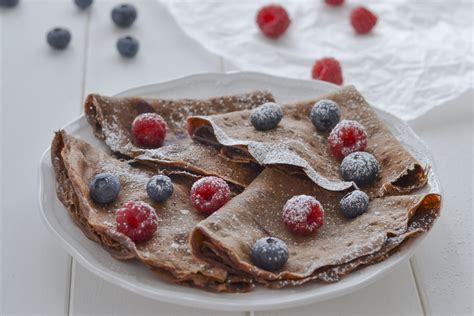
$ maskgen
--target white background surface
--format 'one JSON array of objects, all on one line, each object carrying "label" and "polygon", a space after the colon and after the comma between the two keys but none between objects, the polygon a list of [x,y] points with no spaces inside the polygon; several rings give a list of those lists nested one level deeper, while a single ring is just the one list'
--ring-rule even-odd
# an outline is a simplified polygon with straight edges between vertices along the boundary
[{"label": "white background surface", "polygon": [[[228,63],[206,51],[180,31],[167,11],[155,1],[136,1],[140,16],[130,29],[118,30],[110,20],[110,10],[117,1],[95,1],[91,11],[79,12],[70,1],[46,1],[25,0],[14,10],[0,10],[0,113],[1,167],[0,171],[1,257],[1,290],[0,314],[31,314],[60,315],[65,314],[218,315],[222,313],[172,306],[143,298],[106,283],[80,266],[62,250],[40,221],[37,200],[38,162],[41,154],[51,141],[53,131],[80,114],[83,97],[89,92],[112,94],[131,87],[167,80],[198,72],[232,70]],[[442,107],[434,109],[410,124],[432,149],[444,192],[443,214],[414,258],[386,277],[355,293],[330,301],[287,310],[255,314],[260,315],[464,315],[472,314],[472,256],[473,94],[472,90]],[[45,41],[45,33],[56,25],[67,26],[72,32],[73,38],[69,49],[61,52],[51,51]],[[140,52],[134,60],[121,60],[115,49],[116,37],[130,33],[141,41]],[[229,315],[242,315],[246,313],[229,313]]]}]

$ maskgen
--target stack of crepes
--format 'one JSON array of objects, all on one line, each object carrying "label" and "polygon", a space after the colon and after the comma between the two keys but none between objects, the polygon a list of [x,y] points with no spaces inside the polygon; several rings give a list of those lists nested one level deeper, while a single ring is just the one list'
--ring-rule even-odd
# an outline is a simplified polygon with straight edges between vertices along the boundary
[{"label": "stack of crepes", "polygon": [[[56,133],[52,146],[52,160],[56,174],[58,196],[87,237],[99,243],[117,259],[138,259],[166,280],[218,292],[250,291],[257,283],[274,288],[302,284],[311,280],[334,282],[354,269],[386,259],[409,239],[429,230],[439,214],[441,197],[437,194],[417,193],[427,182],[427,166],[422,165],[401,145],[353,86],[305,102],[282,105],[284,117],[276,129],[264,132],[255,130],[249,120],[251,110],[267,102],[276,101],[269,92],[257,91],[242,95],[221,97],[204,100],[166,100],[136,97],[106,97],[94,94],[87,97],[84,110],[95,136],[103,140],[111,152],[106,153],[62,131]],[[369,208],[363,215],[351,220],[344,218],[338,210],[339,201],[345,193],[358,187],[354,183],[341,180],[339,169],[340,162],[329,153],[326,134],[316,131],[309,118],[310,109],[320,99],[334,100],[340,105],[342,117],[356,120],[365,126],[369,137],[367,150],[378,159],[381,169],[377,181],[361,189],[371,197]],[[303,237],[289,233],[280,219],[283,206],[289,198],[303,194],[313,196],[321,202],[325,212],[324,224],[315,235]],[[130,200],[144,201],[154,207],[159,219],[158,228],[150,240],[137,244],[116,229],[115,210]],[[190,189],[195,180],[208,175],[222,177],[231,187],[232,199],[210,216],[197,212],[190,202]],[[135,145],[131,132],[131,125],[136,115],[153,111],[161,115],[169,126],[163,147],[147,149]],[[289,260],[280,270],[271,272],[255,267],[250,257],[250,250],[255,241],[266,236],[278,237],[289,247]],[[102,172],[112,173],[120,179],[121,191],[116,201],[107,205],[98,205],[89,197],[89,184],[94,175]],[[155,202],[148,197],[145,187],[149,179],[157,173],[167,174],[174,182],[174,194],[165,202]]]}]

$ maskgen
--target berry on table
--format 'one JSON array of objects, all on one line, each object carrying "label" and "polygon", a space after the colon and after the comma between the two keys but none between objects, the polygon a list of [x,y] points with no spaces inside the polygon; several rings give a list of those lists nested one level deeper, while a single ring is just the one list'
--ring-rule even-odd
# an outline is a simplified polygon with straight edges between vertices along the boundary
[{"label": "berry on table", "polygon": [[260,29],[264,35],[270,38],[275,39],[279,37],[286,31],[289,26],[291,22],[287,12],[282,6],[278,5],[268,5],[263,7],[259,10],[257,14],[256,21]]},{"label": "berry on table", "polygon": [[116,211],[117,230],[121,233],[125,234],[135,242],[141,242],[149,240],[152,237],[156,230],[158,225],[158,219],[155,210],[149,204],[139,201],[129,201],[121,208]]},{"label": "berry on table", "polygon": [[121,56],[125,57],[130,58],[134,57],[137,53],[139,49],[139,41],[134,38],[130,36],[126,36],[126,37],[119,38],[116,45],[119,52]]},{"label": "berry on table", "polygon": [[19,2],[19,0],[0,0],[0,7],[9,7],[9,8],[17,6]]},{"label": "berry on table", "polygon": [[272,102],[268,102],[254,109],[251,114],[250,119],[252,125],[259,131],[263,131],[275,128],[283,118],[283,112],[281,108],[278,104]]},{"label": "berry on table", "polygon": [[58,27],[56,27],[47,33],[47,41],[49,45],[55,49],[60,49],[58,50],[64,49],[67,47],[71,39],[71,33],[66,29]]},{"label": "berry on table", "polygon": [[320,202],[313,197],[306,195],[299,195],[293,197],[287,201],[283,208],[282,217],[284,223],[290,232],[299,235],[305,236],[314,233],[323,225],[324,219],[324,211]]},{"label": "berry on table", "polygon": [[132,135],[136,144],[143,147],[152,148],[156,148],[161,146],[166,136],[167,125],[163,118],[159,114],[155,113],[144,113],[137,116],[132,123]]},{"label": "berry on table", "polygon": [[220,208],[226,203],[230,200],[231,196],[230,188],[226,182],[222,179],[218,177],[212,176],[208,176],[200,179],[193,184],[191,190],[191,202],[194,207],[199,211],[206,214],[211,214]]},{"label": "berry on table", "polygon": [[113,202],[117,197],[120,191],[120,182],[117,176],[108,173],[100,173],[95,175],[91,182],[89,186],[90,196],[92,200],[98,203],[105,204]]},{"label": "berry on table", "polygon": [[378,175],[379,171],[379,163],[375,157],[371,154],[366,152],[354,152],[345,157],[342,162],[340,168],[343,179],[347,181],[353,181],[359,185],[365,185],[370,183],[376,179]]},{"label": "berry on table", "polygon": [[111,15],[113,21],[117,26],[122,27],[128,27],[132,25],[135,20],[137,16],[137,11],[135,7],[133,5],[129,4],[122,4],[113,8]]},{"label": "berry on table", "polygon": [[92,4],[93,0],[74,0],[75,4],[81,9],[83,9],[83,10],[87,8]]},{"label": "berry on table", "polygon": [[341,6],[344,2],[344,0],[325,0],[325,3],[332,6]]},{"label": "berry on table", "polygon": [[366,148],[367,142],[368,137],[364,127],[356,121],[350,120],[343,120],[336,125],[331,132],[328,138],[329,147],[333,155],[339,158],[343,158],[351,153],[358,151],[362,151]]},{"label": "berry on table", "polygon": [[371,11],[364,7],[360,6],[361,7],[354,8],[351,13],[350,18],[351,23],[357,33],[364,34],[370,32],[377,22],[377,16],[372,13]]},{"label": "berry on table", "polygon": [[260,268],[269,271],[274,271],[278,270],[284,266],[288,259],[289,253],[287,245],[281,240],[277,238],[273,237],[265,237],[256,241],[251,250],[251,259],[254,264]]},{"label": "berry on table", "polygon": [[358,190],[353,191],[348,193],[340,200],[340,210],[344,217],[349,218],[347,219],[352,219],[362,214],[367,211],[369,204],[369,198],[367,194],[362,191]]},{"label": "berry on table", "polygon": [[146,190],[150,198],[157,202],[161,202],[165,201],[170,198],[173,193],[174,189],[171,179],[165,175],[154,175],[148,182],[146,186]]},{"label": "berry on table", "polygon": [[331,100],[324,99],[317,102],[313,107],[310,113],[310,118],[313,124],[318,130],[323,131],[329,131],[333,129],[339,121],[340,117],[340,109],[337,103]]},{"label": "berry on table", "polygon": [[343,79],[341,67],[339,61],[331,57],[327,57],[315,61],[312,70],[312,78],[315,79],[329,82],[340,85],[343,83]]}]

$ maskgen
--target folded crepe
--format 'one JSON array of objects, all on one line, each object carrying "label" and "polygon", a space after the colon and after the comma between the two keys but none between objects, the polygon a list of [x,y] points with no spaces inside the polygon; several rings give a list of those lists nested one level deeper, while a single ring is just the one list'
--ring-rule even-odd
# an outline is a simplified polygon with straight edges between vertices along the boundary
[{"label": "folded crepe", "polygon": [[[99,243],[114,257],[118,259],[136,258],[150,267],[165,279],[182,284],[198,287],[214,291],[236,292],[235,291],[249,291],[253,286],[251,278],[229,274],[226,270],[211,265],[192,256],[188,240],[189,232],[205,217],[194,210],[190,202],[189,191],[196,178],[181,174],[169,174],[174,184],[174,193],[167,202],[157,203],[149,198],[145,189],[147,181],[155,174],[144,168],[134,168],[127,163],[116,159],[61,130],[55,134],[51,150],[51,157],[56,176],[58,197],[69,211],[71,216],[87,237]],[[157,230],[151,240],[136,244],[127,236],[116,230],[115,210],[130,200],[137,200],[146,202],[155,208],[159,221]],[[89,195],[89,184],[96,173],[107,172],[115,175],[120,179],[121,191],[116,201],[111,204],[101,205],[92,201]]]},{"label": "folded crepe", "polygon": [[402,145],[380,119],[374,111],[354,87],[349,86],[307,102],[283,105],[283,119],[275,129],[266,131],[257,131],[250,123],[251,110],[205,116],[197,116],[188,118],[188,128],[193,138],[199,141],[219,147],[224,145],[223,149],[231,159],[241,162],[256,162],[262,165],[272,165],[283,166],[290,172],[303,172],[318,185],[330,191],[340,191],[357,186],[353,183],[343,181],[339,171],[340,161],[331,154],[327,142],[328,133],[317,131],[308,116],[313,106],[318,100],[327,99],[335,101],[341,108],[341,120],[345,119],[356,120],[364,126],[368,135],[368,144],[366,150],[377,158],[381,167],[378,180],[362,189],[372,197],[408,193],[425,185],[427,181],[427,171]]},{"label": "folded crepe", "polygon": [[[259,175],[245,191],[230,201],[217,212],[196,225],[190,240],[193,253],[196,257],[235,273],[244,273],[256,279],[256,281],[272,288],[301,284],[313,280],[320,280],[324,282],[334,282],[355,268],[380,261],[385,259],[403,243],[408,239],[428,230],[439,214],[440,206],[440,196],[436,194],[396,196],[377,198],[371,201],[367,212],[352,220],[345,219],[339,212],[339,202],[344,193],[323,189],[304,176],[296,174],[290,175],[276,168],[268,167]],[[302,194],[313,196],[321,202],[325,212],[324,224],[315,235],[302,237],[290,233],[283,223],[281,217],[283,207],[287,200],[296,195]],[[251,248],[257,240],[266,236],[277,237],[285,242],[289,250],[289,259],[280,271],[272,272],[263,270],[254,265],[250,258]]]},{"label": "folded crepe", "polygon": [[[184,170],[203,175],[214,175],[219,176],[238,187],[242,188],[249,184],[262,169],[257,165],[241,164],[232,161],[220,154],[218,149],[193,142],[186,131],[186,119],[193,115],[210,115],[254,108],[266,102],[275,101],[270,93],[263,91],[255,91],[247,94],[212,98],[207,100],[193,100],[189,99],[177,100],[169,100],[135,97],[108,97],[95,94],[89,95],[85,101],[84,110],[88,121],[97,137],[104,140],[107,146],[114,152],[141,162],[161,166],[166,166],[167,170],[176,169]],[[155,112],[161,115],[167,123],[167,134],[164,142],[164,146],[156,149],[140,148],[134,144],[131,132],[131,125],[137,115],[149,112]]]}]

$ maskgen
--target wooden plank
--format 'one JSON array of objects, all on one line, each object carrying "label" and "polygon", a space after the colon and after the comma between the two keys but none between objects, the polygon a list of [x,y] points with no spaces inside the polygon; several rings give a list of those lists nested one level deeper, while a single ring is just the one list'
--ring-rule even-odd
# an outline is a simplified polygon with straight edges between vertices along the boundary
[{"label": "wooden plank", "polygon": [[474,94],[472,90],[442,107],[437,108],[411,123],[416,132],[425,140],[434,155],[436,167],[443,189],[443,203],[442,214],[432,231],[412,260],[425,308],[428,315],[472,315],[473,309],[472,266],[472,249],[473,173],[473,104]]},{"label": "wooden plank", "polygon": [[362,315],[366,316],[373,315],[423,315],[422,308],[418,296],[416,287],[414,282],[409,263],[406,262],[388,275],[372,284],[351,294],[331,300],[323,302],[300,307],[275,311],[261,312],[255,312],[255,316],[276,316],[293,315],[304,316],[325,315],[329,316],[336,315]]},{"label": "wooden plank", "polygon": [[[1,189],[3,198],[1,202],[2,224],[2,304],[0,314],[34,314],[55,315],[64,314],[67,310],[69,291],[69,280],[70,258],[48,231],[40,218],[38,207],[38,170],[40,156],[52,140],[53,131],[79,114],[78,105],[82,98],[82,71],[84,60],[85,29],[87,17],[76,9],[72,2],[53,2],[25,0],[18,7],[11,9],[0,9],[1,49],[0,69],[2,92],[1,104],[2,114],[0,127],[2,136]],[[67,27],[72,33],[72,43],[66,51],[54,51],[45,43],[46,32],[57,25]]]},{"label": "wooden plank", "polygon": [[[145,1],[137,3],[138,13],[138,19],[130,29],[120,30],[113,25],[109,17],[111,8],[120,1],[95,2],[91,15],[85,85],[87,92],[96,92],[104,94],[113,94],[132,87],[159,82],[195,73],[211,71],[216,72],[221,71],[220,58],[207,52],[182,32],[164,7],[156,1]],[[155,301],[132,293],[102,280],[74,262],[73,266],[70,313],[79,315],[90,314],[190,315],[223,315],[219,312],[199,311],[192,308],[180,307]],[[139,39],[141,47],[139,53],[134,59],[128,60],[121,58],[115,48],[116,38],[129,34]],[[229,313],[225,315],[243,315],[243,313]]]}]

